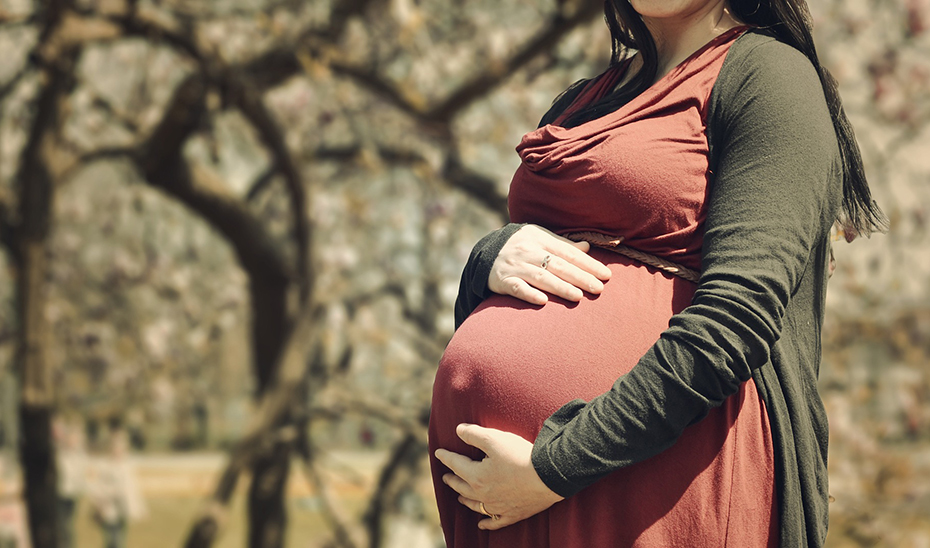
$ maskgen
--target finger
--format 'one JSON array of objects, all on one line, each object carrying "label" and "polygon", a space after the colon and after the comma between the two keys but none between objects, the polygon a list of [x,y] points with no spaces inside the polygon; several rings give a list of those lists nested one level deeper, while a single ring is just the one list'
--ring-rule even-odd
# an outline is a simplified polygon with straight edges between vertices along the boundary
[{"label": "finger", "polygon": [[606,281],[612,276],[609,268],[589,255],[590,243],[583,241],[576,242],[554,233],[547,229],[533,225],[529,225],[525,228],[534,228],[543,234],[537,241],[547,250],[563,258],[601,280]]},{"label": "finger", "polygon": [[488,530],[498,530],[513,524],[517,521],[505,515],[500,515],[499,519],[494,519],[489,517],[478,522],[479,529]]},{"label": "finger", "polygon": [[465,481],[461,478],[454,474],[444,474],[442,477],[442,481],[461,496],[471,499],[477,500],[478,496],[477,492]]},{"label": "finger", "polygon": [[[456,428],[456,433],[462,441],[471,446],[478,448],[487,455],[491,454],[493,450],[493,434],[498,431],[472,424],[466,423],[460,423]],[[477,461],[471,461],[477,465]]]},{"label": "finger", "polygon": [[532,304],[543,305],[548,302],[548,296],[541,291],[533,287],[526,281],[516,276],[509,276],[502,281],[503,286],[508,294],[514,297]]},{"label": "finger", "polygon": [[559,257],[554,257],[549,260],[548,268],[542,271],[549,274],[536,274],[539,289],[572,301],[580,301],[583,296],[583,290],[593,294],[600,294],[604,287],[603,283],[593,275]]},{"label": "finger", "polygon": [[589,242],[583,240],[577,241],[568,240],[572,245],[580,250],[585,253],[589,252],[591,247]]},{"label": "finger", "polygon": [[[504,289],[504,293],[533,304],[542,306],[548,302],[548,294],[554,295],[570,301],[580,301],[583,297],[582,289],[564,280],[558,275],[536,265],[524,264],[520,270],[513,275],[506,277],[501,283]],[[603,288],[602,283],[588,274],[582,286],[591,289],[591,293],[599,293]],[[562,262],[556,258],[550,258],[550,265],[554,262]],[[565,267],[555,267],[554,271],[561,272]],[[569,266],[576,272],[580,272],[577,267]],[[573,279],[579,279],[581,275],[576,275]]]},{"label": "finger", "polygon": [[516,522],[515,521],[501,514],[496,514],[493,510],[485,505],[484,510],[493,515],[489,516],[481,509],[480,501],[463,496],[459,496],[457,501],[472,511],[487,518],[479,521],[478,526],[480,529],[491,530],[499,529]]},{"label": "finger", "polygon": [[611,276],[611,271],[607,266],[589,255],[590,245],[588,245],[588,250],[583,250],[576,245],[578,243],[559,236],[558,239],[550,242],[550,244],[545,246],[547,250],[584,271],[603,281],[609,280]]},{"label": "finger", "polygon": [[466,481],[473,477],[478,462],[471,459],[466,456],[443,449],[437,449],[434,454],[438,460],[458,476]]},{"label": "finger", "polygon": [[[480,503],[478,500],[463,496],[460,495],[458,498],[458,502],[466,507],[470,510],[476,513],[483,515],[488,515],[483,512],[482,511]],[[487,508],[484,509],[487,510]]]},{"label": "finger", "polygon": [[[518,276],[535,289],[573,301],[579,301],[583,296],[583,290],[567,282],[561,278],[555,273],[542,268],[537,265],[527,264],[522,267]],[[562,261],[556,257],[550,257],[550,265]],[[558,271],[557,267],[554,271]]]}]

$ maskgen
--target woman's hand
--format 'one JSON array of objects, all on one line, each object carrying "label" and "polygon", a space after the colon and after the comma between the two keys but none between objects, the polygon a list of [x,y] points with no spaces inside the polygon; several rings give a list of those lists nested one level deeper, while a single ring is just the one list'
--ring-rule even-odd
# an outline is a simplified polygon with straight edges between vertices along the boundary
[{"label": "woman's hand", "polygon": [[542,305],[549,301],[546,292],[570,301],[581,301],[584,291],[598,295],[603,289],[603,282],[610,278],[611,272],[605,265],[588,255],[590,245],[586,242],[574,242],[535,225],[526,225],[510,237],[493,263],[488,282],[489,289],[496,293],[513,296],[532,304]]},{"label": "woman's hand", "polygon": [[490,516],[477,524],[480,529],[496,530],[530,517],[546,509],[563,498],[549,489],[538,476],[531,462],[532,443],[512,433],[468,424],[459,424],[455,432],[464,442],[483,451],[486,456],[482,461],[475,461],[465,456],[439,448],[435,453],[436,458],[454,472],[443,476],[443,481],[459,494],[459,502],[475,512]]}]

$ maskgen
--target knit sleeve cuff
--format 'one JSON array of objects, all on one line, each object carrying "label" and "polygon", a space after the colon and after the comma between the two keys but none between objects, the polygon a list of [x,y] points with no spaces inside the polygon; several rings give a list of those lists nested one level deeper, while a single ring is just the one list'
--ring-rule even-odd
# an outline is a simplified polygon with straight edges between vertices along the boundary
[{"label": "knit sleeve cuff", "polygon": [[460,283],[459,291],[455,305],[455,327],[458,328],[467,316],[471,314],[478,305],[492,293],[487,285],[493,264],[501,250],[511,236],[523,227],[525,223],[510,223],[483,238],[475,245],[465,266]]},{"label": "knit sleeve cuff", "polygon": [[587,403],[579,399],[567,403],[549,418],[544,424],[534,443],[531,458],[533,466],[540,478],[552,491],[561,496],[567,498],[576,494],[586,486],[571,481],[555,463],[558,461],[565,462],[568,455],[563,455],[561,459],[554,458],[553,451],[557,452],[557,445],[556,441],[560,436],[562,423],[571,420]]}]

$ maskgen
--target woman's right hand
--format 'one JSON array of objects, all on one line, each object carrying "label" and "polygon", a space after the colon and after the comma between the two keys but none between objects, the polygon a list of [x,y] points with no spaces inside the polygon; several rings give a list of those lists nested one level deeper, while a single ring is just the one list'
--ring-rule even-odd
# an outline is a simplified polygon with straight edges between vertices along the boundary
[{"label": "woman's right hand", "polygon": [[584,291],[598,295],[603,289],[603,282],[608,281],[612,273],[605,265],[588,255],[590,245],[586,242],[574,242],[536,225],[528,224],[512,235],[501,250],[492,266],[488,282],[489,289],[496,293],[512,296],[532,304],[543,305],[548,301],[547,293],[572,301],[581,301]]}]

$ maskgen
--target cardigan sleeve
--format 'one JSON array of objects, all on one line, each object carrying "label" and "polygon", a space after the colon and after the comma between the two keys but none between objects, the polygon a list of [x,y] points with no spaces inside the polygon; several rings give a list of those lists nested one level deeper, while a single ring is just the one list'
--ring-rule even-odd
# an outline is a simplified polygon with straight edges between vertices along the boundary
[{"label": "cardigan sleeve", "polygon": [[629,373],[618,379],[610,390],[589,402],[575,400],[562,407],[546,421],[533,446],[532,463],[544,482],[559,495],[570,496],[614,470],[643,460],[672,446],[685,428],[705,416],[770,360],[772,348],[781,335],[785,310],[809,264],[814,249],[823,242],[835,216],[838,189],[839,154],[833,126],[818,76],[806,56],[789,46],[768,38],[737,57],[727,56],[710,99],[717,107],[707,122],[713,135],[712,164],[716,168],[710,187],[702,257],[702,275],[690,306],[672,318],[669,327]]},{"label": "cardigan sleeve", "polygon": [[477,242],[471,252],[462,274],[458,293],[454,307],[455,329],[459,327],[465,320],[491,292],[488,286],[488,282],[492,265],[497,256],[510,237],[525,225],[518,223],[509,223],[503,227],[490,233]]}]

